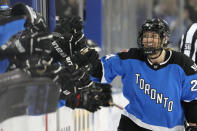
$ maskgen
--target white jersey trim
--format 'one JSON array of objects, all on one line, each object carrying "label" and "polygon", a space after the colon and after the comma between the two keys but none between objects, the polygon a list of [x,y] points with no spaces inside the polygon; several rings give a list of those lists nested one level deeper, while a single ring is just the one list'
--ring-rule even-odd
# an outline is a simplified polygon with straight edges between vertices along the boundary
[{"label": "white jersey trim", "polygon": [[154,131],[185,131],[185,130],[184,126],[176,126],[172,128],[169,128],[160,126],[156,126],[148,124],[143,122],[139,119],[137,118],[133,115],[129,113],[124,109],[122,113],[124,115],[131,119],[131,120],[139,126],[143,128],[144,128]]},{"label": "white jersey trim", "polygon": [[194,44],[194,49],[195,47],[194,53],[192,57],[192,60],[195,61],[196,57],[196,53],[197,49],[196,44],[197,46],[197,39]]},{"label": "white jersey trim", "polygon": [[183,46],[184,35],[182,35],[181,40],[180,49],[184,47]]},{"label": "white jersey trim", "polygon": [[197,23],[196,23],[192,25],[188,31],[187,34],[185,43],[192,43],[193,36],[195,32],[197,29]]},{"label": "white jersey trim", "polygon": [[[172,55],[172,51],[170,49],[170,56],[163,62],[158,65],[163,65],[167,63],[170,59]],[[153,64],[147,57],[147,59],[150,65],[154,65]]]},{"label": "white jersey trim", "polygon": [[102,66],[102,68],[103,74],[101,79],[101,83],[107,83],[107,80],[105,78],[105,72],[103,64],[103,62],[101,62]]},{"label": "white jersey trim", "polygon": [[[187,32],[185,37],[186,37],[185,43],[187,44],[191,44],[189,45],[192,46],[191,43],[192,45],[192,39],[193,41],[194,34],[197,29],[197,23],[196,23],[192,25]],[[195,62],[195,57],[196,47],[195,43],[196,45],[196,40],[194,44],[194,49],[195,49],[194,53],[192,57],[192,61],[193,59]],[[192,49],[188,50],[184,50],[184,54],[187,54],[185,55],[190,56],[191,50]],[[183,48],[185,48],[184,46]]]}]

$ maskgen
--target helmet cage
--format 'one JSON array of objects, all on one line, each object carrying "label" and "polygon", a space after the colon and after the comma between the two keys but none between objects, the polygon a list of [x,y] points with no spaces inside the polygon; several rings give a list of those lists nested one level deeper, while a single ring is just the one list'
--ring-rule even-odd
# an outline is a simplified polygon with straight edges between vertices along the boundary
[{"label": "helmet cage", "polygon": [[[167,22],[166,22],[163,20],[159,18],[155,18],[155,19],[145,21],[145,22],[142,26],[140,32],[138,33],[138,37],[137,42],[139,47],[143,49],[144,53],[148,55],[156,54],[158,51],[163,50],[164,47],[168,47],[167,46],[169,42],[168,39],[170,34],[170,30],[168,26]],[[145,49],[142,41],[143,39],[143,34],[146,32],[153,32],[158,33],[161,40],[159,44],[161,45],[158,47],[154,47],[146,48]],[[166,37],[167,39],[163,44],[163,38]]]}]

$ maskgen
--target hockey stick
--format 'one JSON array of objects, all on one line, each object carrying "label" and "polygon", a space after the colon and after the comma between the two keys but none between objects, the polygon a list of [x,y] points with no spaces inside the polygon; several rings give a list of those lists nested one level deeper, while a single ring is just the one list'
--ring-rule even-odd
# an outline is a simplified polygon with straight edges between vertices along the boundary
[{"label": "hockey stick", "polygon": [[125,109],[121,106],[117,104],[113,103],[113,107],[114,106],[120,109],[121,110]]},{"label": "hockey stick", "polygon": [[118,109],[122,110],[125,109],[121,106],[113,102],[109,102],[110,106],[113,106],[118,108]]}]

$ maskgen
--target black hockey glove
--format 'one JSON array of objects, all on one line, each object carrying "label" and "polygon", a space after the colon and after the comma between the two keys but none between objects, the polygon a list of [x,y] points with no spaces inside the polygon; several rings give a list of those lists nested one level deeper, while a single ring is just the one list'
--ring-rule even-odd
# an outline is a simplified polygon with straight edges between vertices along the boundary
[{"label": "black hockey glove", "polygon": [[85,54],[84,50],[85,52],[87,49],[85,48],[89,48],[87,46],[87,40],[83,32],[79,31],[74,33],[73,32],[72,36],[69,41],[70,42],[69,45],[72,52],[71,51],[71,55],[73,54],[82,53],[80,54]]},{"label": "black hockey glove", "polygon": [[86,47],[87,47],[86,40],[86,39],[83,33],[82,34],[83,23],[80,17],[72,16],[68,16],[63,18],[62,17],[58,18],[60,19],[56,21],[56,28],[54,32],[61,34],[64,38],[64,46],[67,46],[67,49],[70,49],[69,53],[67,54],[73,56],[71,55],[75,53],[73,52],[77,52]]},{"label": "black hockey glove", "polygon": [[34,10],[32,9],[34,8],[29,7],[29,6],[22,3],[19,3],[15,4],[12,8],[11,15],[14,16],[25,16],[27,20],[26,19],[25,27],[30,29],[33,30],[33,29],[43,31],[43,30],[46,31],[47,27],[46,29],[46,24],[43,18],[44,17],[40,17],[42,16]]},{"label": "black hockey glove", "polygon": [[[80,54],[79,55],[80,59],[81,57],[83,61],[81,63],[82,63],[81,65],[80,62],[78,62],[78,54],[77,54],[74,56],[70,55],[72,54],[72,50],[69,45],[70,45],[68,41],[67,42],[63,36],[61,36],[63,35],[57,32],[54,32],[52,33],[53,37],[53,41],[49,44],[51,44],[52,52],[52,56],[54,57],[55,61],[58,61],[62,63],[62,64],[69,65],[71,68],[71,65],[80,64],[80,66],[87,64],[84,62],[86,62],[90,59],[85,56]],[[90,49],[90,52],[85,55],[89,55],[90,53],[90,56],[95,55],[99,55],[94,52],[92,53]],[[94,58],[99,56],[93,56],[93,59],[92,57],[90,58],[91,60],[96,59]]]},{"label": "black hockey glove", "polygon": [[49,35],[45,33],[35,33],[28,36],[27,35],[28,32],[24,31],[23,33],[22,31],[22,35],[19,34],[13,37],[5,44],[0,47],[0,50],[1,58],[9,58],[10,62],[10,66],[11,68],[14,64],[17,68],[20,68],[22,63],[30,57],[31,55],[36,54],[41,56],[46,55],[50,55],[51,51],[51,49],[49,45],[50,39],[50,35]]},{"label": "black hockey glove", "polygon": [[53,39],[51,43],[50,43],[52,50],[52,54],[55,59],[56,60],[62,62],[66,60],[70,53],[70,50],[68,45],[69,45],[68,43],[62,35],[63,34],[61,34],[57,32],[53,32],[52,35],[53,35]]},{"label": "black hockey glove", "polygon": [[[73,35],[77,32],[81,32],[82,28],[83,28],[83,24],[80,18],[81,17],[71,16],[67,16],[65,17],[60,17],[56,22],[56,28],[53,34],[54,34],[54,40],[57,41],[57,42],[62,49],[65,48],[63,49],[67,49],[69,50],[64,50],[69,56],[72,52],[71,40],[72,42],[73,40]],[[81,37],[80,35],[79,37]]]},{"label": "black hockey glove", "polygon": [[26,57],[34,53],[41,52],[50,53],[51,51],[50,44],[52,37],[52,35],[48,34],[49,33],[35,31],[35,32],[31,30],[26,30],[24,31],[19,33],[15,35],[11,38],[4,44],[0,47],[0,59],[8,58],[11,59],[18,55],[22,57]]},{"label": "black hockey glove", "polygon": [[87,88],[91,87],[92,80],[91,82],[89,75],[87,73],[80,69],[78,69],[73,65],[64,65],[63,69],[58,73],[59,78],[57,79],[59,80],[55,81],[61,85],[62,92],[66,94],[71,93],[75,94],[81,91],[81,90],[85,90]]},{"label": "black hockey glove", "polygon": [[102,106],[106,107],[111,106],[112,100],[112,96],[111,85],[109,84],[97,83],[93,83],[96,84],[92,87],[92,91],[91,91],[93,95],[98,102],[100,106]]},{"label": "black hockey glove", "polygon": [[[80,67],[78,68],[81,68],[85,70],[90,74],[97,77],[101,78],[100,77],[100,75],[93,75],[94,74],[98,72],[98,68],[100,70],[101,67],[102,68],[100,60],[99,59],[99,54],[93,49],[88,49],[86,53],[84,54],[80,54],[80,53],[73,55],[72,60],[75,63]],[[101,69],[101,71],[103,70]]]},{"label": "black hockey glove", "polygon": [[56,23],[56,27],[55,32],[61,33],[66,39],[67,37],[67,33],[73,34],[75,32],[81,31],[83,27],[83,23],[80,17],[76,16],[74,16],[70,15],[70,16],[61,17],[58,19],[57,19]]},{"label": "black hockey glove", "polygon": [[82,30],[83,28],[83,23],[82,19],[78,16],[69,16],[65,17],[68,19],[68,22],[72,30],[78,31],[77,32]]},{"label": "black hockey glove", "polygon": [[[23,61],[22,59],[22,61],[18,60],[20,63],[18,67],[16,68],[19,68],[25,71],[29,74],[32,76],[30,77],[48,77],[52,79],[54,78],[54,75],[58,74],[58,73],[60,69],[58,68],[61,68],[59,64],[51,63],[53,62],[53,58],[48,55],[44,54],[34,54],[28,57]],[[56,73],[53,73],[54,72]]]},{"label": "black hockey glove", "polygon": [[80,67],[85,66],[89,64],[93,64],[97,59],[98,61],[99,55],[94,49],[88,49],[86,53],[84,54],[79,54],[79,53],[72,57],[73,61],[79,65]]},{"label": "black hockey glove", "polygon": [[61,99],[65,97],[66,101],[66,106],[70,107],[74,109],[75,108],[82,108],[86,109],[91,112],[94,112],[101,108],[99,107],[102,106],[106,106],[104,107],[110,106],[110,103],[112,103],[111,88],[112,87],[108,84],[91,83],[91,85],[90,87],[85,89],[86,90],[81,90],[80,92],[76,94],[62,95]]},{"label": "black hockey glove", "polygon": [[86,92],[84,91],[80,93],[75,95],[71,94],[73,95],[68,95],[66,98],[66,106],[72,108],[72,109],[79,108],[85,109],[91,112],[94,112],[100,109],[100,107],[98,103],[96,101],[94,97],[94,96],[91,95],[90,92],[86,91]]},{"label": "black hockey glove", "polygon": [[34,54],[43,53],[43,52],[47,54],[50,54],[51,52],[51,48],[49,43],[50,43],[52,38],[53,38],[51,34],[44,32],[33,32],[25,31],[21,34],[23,35],[20,37],[19,41],[21,44],[21,45],[25,50],[25,54],[30,55]]},{"label": "black hockey glove", "polygon": [[[86,45],[84,44],[78,44],[78,42],[85,43],[86,41],[84,36],[81,37],[83,38],[77,38],[82,36],[80,35],[81,36],[76,36],[76,37],[69,33],[65,34],[67,35],[58,32],[54,32],[52,33],[53,37],[53,41],[51,42],[51,46],[53,49],[53,56],[59,61],[64,61],[64,60],[67,56],[71,56],[70,57],[74,55],[74,54],[78,54],[78,53],[80,54],[81,49],[86,49]],[[82,50],[83,52],[85,51],[83,50]],[[80,41],[77,41],[78,40]]]},{"label": "black hockey glove", "polygon": [[[58,74],[59,77],[58,78],[56,81],[61,87],[63,93],[67,94],[70,93],[76,94],[79,90],[84,89],[80,87],[82,86],[76,86],[79,85],[79,82],[77,82],[81,80],[79,79],[84,79],[84,77],[85,73],[80,71],[81,70],[75,70],[69,69],[69,67],[64,68],[66,67],[64,67]],[[89,81],[85,81],[85,83],[82,83],[83,85]]]}]

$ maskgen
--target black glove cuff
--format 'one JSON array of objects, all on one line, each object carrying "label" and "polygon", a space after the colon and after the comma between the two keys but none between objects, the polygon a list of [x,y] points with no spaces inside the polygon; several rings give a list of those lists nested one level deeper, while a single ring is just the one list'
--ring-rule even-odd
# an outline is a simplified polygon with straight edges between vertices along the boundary
[{"label": "black glove cuff", "polygon": [[188,126],[186,129],[186,131],[197,131],[197,126]]},{"label": "black glove cuff", "polygon": [[71,108],[74,109],[78,106],[76,105],[79,104],[78,100],[79,102],[78,97],[76,94],[70,94],[65,96],[66,98],[65,97],[66,102],[66,106]]}]

